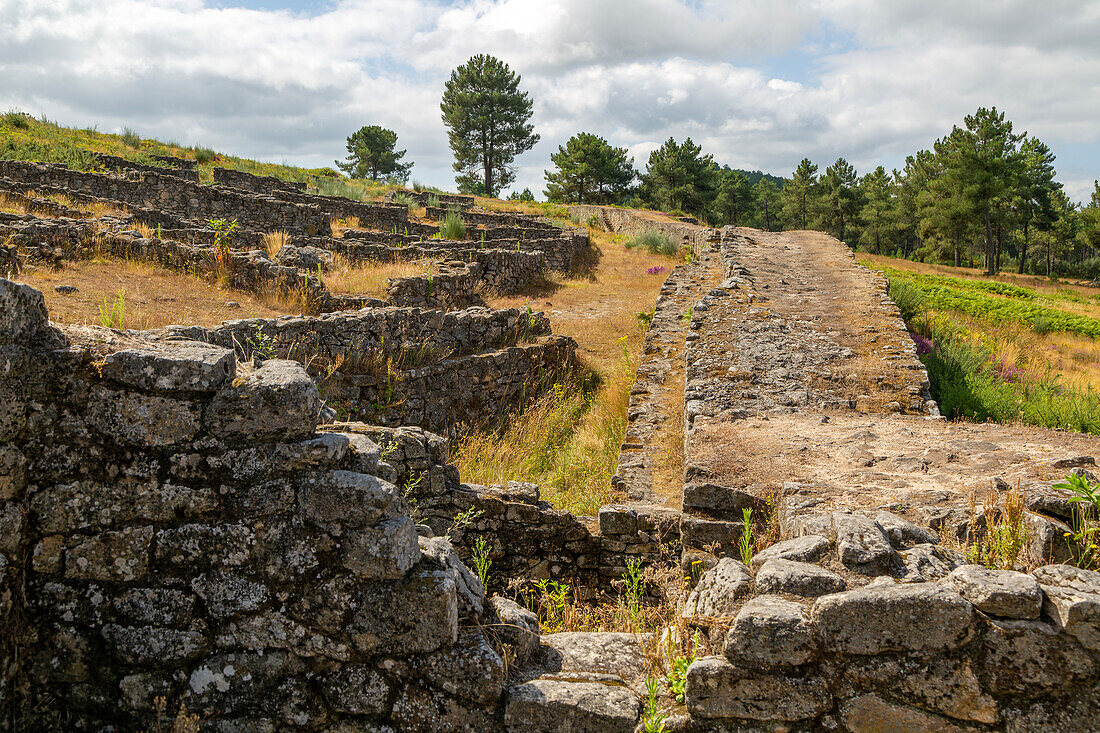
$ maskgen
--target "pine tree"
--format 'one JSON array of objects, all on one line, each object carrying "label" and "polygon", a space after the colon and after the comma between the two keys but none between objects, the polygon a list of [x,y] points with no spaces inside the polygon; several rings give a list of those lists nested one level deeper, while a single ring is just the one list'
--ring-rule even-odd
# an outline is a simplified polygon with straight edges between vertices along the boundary
[{"label": "pine tree", "polygon": [[986,274],[993,275],[997,270],[997,250],[993,232],[993,221],[996,213],[1014,185],[1014,177],[1018,163],[1017,146],[1021,136],[1012,134],[1012,123],[994,107],[989,110],[983,107],[965,118],[966,129],[960,140],[959,153],[959,163],[964,170],[965,194],[971,198],[985,228],[985,248]]},{"label": "pine tree", "polygon": [[346,147],[349,154],[345,162],[336,161],[336,165],[352,178],[368,178],[374,182],[384,178],[392,178],[403,183],[407,180],[413,164],[400,162],[406,153],[406,150],[396,151],[397,134],[393,131],[376,125],[362,127],[347,139]]},{"label": "pine tree", "polygon": [[565,146],[559,146],[557,153],[550,155],[557,171],[544,171],[547,182],[545,194],[550,201],[559,202],[594,203],[618,203],[622,201],[636,175],[632,158],[628,158],[626,148],[614,148],[603,138],[590,133],[579,133],[569,139]]},{"label": "pine tree", "polygon": [[896,234],[898,220],[894,195],[894,185],[883,166],[879,166],[875,171],[866,175],[860,183],[860,187],[864,204],[861,216],[864,225],[860,233],[859,242],[865,246],[873,247],[875,254],[881,254],[883,245],[889,243]]},{"label": "pine tree", "polygon": [[529,122],[534,105],[526,92],[519,91],[520,77],[512,71],[507,64],[492,56],[480,54],[470,58],[465,64],[454,69],[445,87],[441,104],[442,118],[448,130],[449,142],[455,157],[454,170],[460,174],[456,178],[460,190],[466,192],[479,191],[487,196],[494,196],[515,179],[513,163],[516,156],[531,149],[540,139]]},{"label": "pine tree", "polygon": [[1054,155],[1042,141],[1033,137],[1026,137],[1020,147],[1021,167],[1019,182],[1013,203],[1021,228],[1021,247],[1017,273],[1024,274],[1031,232],[1033,226],[1043,230],[1048,229],[1054,223],[1056,216],[1054,194],[1062,185],[1054,180]]},{"label": "pine tree", "polygon": [[702,214],[713,196],[715,179],[715,167],[711,154],[702,155],[702,149],[689,138],[679,145],[670,137],[661,147],[650,154],[646,171],[642,176],[641,197],[649,204],[657,208],[669,210],[680,210],[698,215]]},{"label": "pine tree", "polygon": [[736,226],[747,223],[754,211],[754,191],[747,177],[740,171],[725,169],[718,174],[718,181],[713,209],[717,216],[716,220],[724,224],[730,224]]},{"label": "pine tree", "polygon": [[847,228],[856,221],[860,208],[860,192],[858,188],[858,178],[855,168],[843,158],[838,158],[827,170],[820,183],[821,195],[820,206],[826,226],[832,229],[839,240],[844,241]]},{"label": "pine tree", "polygon": [[758,223],[762,224],[767,231],[775,231],[781,228],[779,217],[781,199],[778,186],[772,181],[766,178],[761,178],[754,187],[753,191],[756,204]]},{"label": "pine tree", "polygon": [[783,197],[784,213],[788,223],[800,229],[806,229],[808,225],[808,216],[813,206],[817,191],[818,179],[817,175],[818,167],[805,157],[800,163],[790,179],[783,187]]}]

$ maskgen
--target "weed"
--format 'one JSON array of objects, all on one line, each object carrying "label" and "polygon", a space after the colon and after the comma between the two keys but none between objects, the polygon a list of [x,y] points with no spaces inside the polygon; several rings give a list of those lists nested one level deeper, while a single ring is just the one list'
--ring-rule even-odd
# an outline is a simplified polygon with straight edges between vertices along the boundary
[{"label": "weed", "polygon": [[192,148],[194,160],[200,165],[210,163],[217,159],[217,155],[214,150],[207,148]]},{"label": "weed", "polygon": [[275,336],[266,334],[261,326],[258,324],[254,326],[252,335],[246,338],[246,345],[251,356],[257,356],[262,359],[273,359],[277,353],[277,342]]},{"label": "weed", "polygon": [[119,290],[113,302],[110,302],[105,298],[99,306],[99,313],[98,324],[104,327],[120,330],[124,329],[125,315],[125,290]]},{"label": "weed", "polygon": [[13,110],[4,114],[0,121],[17,129],[29,129],[29,123],[25,115],[19,112]]},{"label": "weed", "polygon": [[660,680],[654,676],[646,679],[647,694],[642,719],[645,733],[662,733],[666,730],[665,723],[667,716],[661,712],[659,706]]},{"label": "weed", "polygon": [[1004,493],[1003,507],[998,507],[998,493],[990,489],[979,516],[971,506],[972,527],[977,525],[979,517],[983,520],[984,529],[967,538],[970,542],[965,553],[971,562],[993,569],[1013,569],[1019,560],[1027,539],[1027,529],[1025,523],[1026,500],[1022,492],[1017,488]]},{"label": "weed", "polygon": [[533,607],[530,609],[538,614],[540,622],[540,627],[543,633],[555,633],[566,629],[571,615],[571,605],[569,601],[572,591],[570,586],[566,583],[542,579],[532,582],[538,593],[537,597],[529,598],[529,605],[533,600]]},{"label": "weed", "polygon": [[474,507],[470,507],[455,516],[452,521],[445,535],[447,539],[453,542],[453,538],[456,533],[464,531],[471,523],[482,515],[483,511]]},{"label": "weed", "polygon": [[751,567],[751,563],[755,547],[755,540],[753,534],[752,516],[753,512],[750,507],[742,507],[743,528],[738,543],[739,554],[742,562],[747,566]]},{"label": "weed", "polygon": [[1100,533],[1100,482],[1092,484],[1084,474],[1070,474],[1065,476],[1065,481],[1054,484],[1053,488],[1069,490],[1074,495],[1067,500],[1073,504],[1072,533],[1067,533],[1074,556],[1074,563],[1079,567],[1090,570],[1100,562],[1100,551],[1095,536]]},{"label": "weed", "polygon": [[489,543],[484,536],[479,536],[476,541],[472,549],[472,557],[475,567],[476,573],[483,587],[487,590],[489,586],[489,577],[492,561],[490,557],[491,547]]},{"label": "weed", "polygon": [[637,620],[640,614],[641,606],[641,600],[645,591],[645,582],[642,575],[640,558],[629,558],[626,562],[626,569],[622,577],[623,591],[621,598],[630,617]]},{"label": "weed", "polygon": [[128,147],[136,149],[140,147],[141,143],[141,138],[135,131],[128,127],[124,127],[122,132],[119,136],[122,143]]},{"label": "weed", "polygon": [[427,206],[437,208],[440,206],[440,200],[439,196],[433,193],[429,193],[427,200]]},{"label": "weed", "polygon": [[200,727],[201,717],[196,714],[188,714],[185,703],[181,701],[176,715],[169,720],[167,713],[167,699],[162,696],[156,696],[154,700],[154,726],[151,733],[197,733]]},{"label": "weed", "polygon": [[263,234],[263,241],[265,250],[269,258],[274,260],[281,250],[290,243],[290,237],[287,231],[279,230]]},{"label": "weed", "polygon": [[923,292],[907,279],[899,278],[889,279],[888,294],[900,310],[903,319],[908,322],[924,311],[926,298]]},{"label": "weed", "polygon": [[440,224],[440,233],[444,239],[453,240],[464,240],[466,235],[466,225],[457,211],[452,210],[448,212],[444,219]]},{"label": "weed", "polygon": [[414,199],[407,193],[403,192],[395,192],[391,198],[391,201],[396,204],[402,204],[408,206],[413,206],[415,203]]},{"label": "weed", "polygon": [[650,327],[655,314],[654,308],[649,310],[637,312],[636,317],[640,330],[644,332],[648,331]]},{"label": "weed", "polygon": [[668,657],[668,674],[666,678],[666,683],[670,693],[678,703],[684,704],[687,669],[696,661],[696,651],[699,646],[699,632],[696,630],[690,650],[682,654],[669,647],[667,651]]}]

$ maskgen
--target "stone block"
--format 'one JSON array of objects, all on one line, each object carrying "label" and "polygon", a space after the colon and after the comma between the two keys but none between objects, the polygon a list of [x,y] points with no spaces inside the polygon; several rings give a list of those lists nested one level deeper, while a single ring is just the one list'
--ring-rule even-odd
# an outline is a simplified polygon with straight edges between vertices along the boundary
[{"label": "stone block", "polygon": [[107,624],[102,629],[102,635],[110,651],[125,663],[147,667],[156,667],[179,664],[197,659],[205,654],[209,646],[204,634],[193,630],[184,630],[150,627],[129,627],[116,624]]},{"label": "stone block", "polygon": [[489,602],[496,613],[500,623],[493,626],[492,631],[498,642],[512,647],[515,654],[515,663],[523,665],[540,647],[540,628],[537,615],[513,601],[501,596],[493,596]]},{"label": "stone block", "polygon": [[398,490],[391,484],[371,475],[339,470],[309,476],[301,481],[298,490],[298,504],[304,519],[335,536],[339,536],[346,530],[354,530],[372,525],[379,520],[398,495]]},{"label": "stone block", "polygon": [[444,537],[435,537],[427,538],[418,536],[418,544],[426,561],[435,564],[437,568],[451,573],[456,585],[458,597],[460,619],[473,620],[480,617],[485,607],[485,590],[477,576],[473,574],[461,560],[450,541]]},{"label": "stone block", "polygon": [[362,578],[378,579],[383,578],[401,578],[421,557],[415,525],[408,516],[400,516],[380,522],[376,526],[361,528],[352,532],[343,540],[342,561],[343,566]]},{"label": "stone block", "polygon": [[342,665],[335,671],[324,675],[321,679],[322,694],[329,705],[335,712],[359,715],[383,715],[388,712],[391,687],[386,678],[377,670],[365,665]]},{"label": "stone block", "polygon": [[201,429],[200,413],[198,408],[189,401],[156,395],[150,395],[111,389],[96,385],[88,396],[87,417],[89,425],[111,440],[127,445],[150,447],[163,447],[184,443],[195,437]]},{"label": "stone block", "polygon": [[157,532],[156,561],[183,570],[192,570],[196,568],[240,566],[247,562],[252,555],[255,538],[252,529],[242,524],[207,525],[201,524],[187,524]]},{"label": "stone block", "polygon": [[30,498],[31,507],[40,519],[40,527],[44,532],[61,533],[84,529],[130,523],[137,521],[158,522],[194,518],[215,508],[218,500],[216,489],[209,487],[196,488],[151,480],[139,480],[132,478],[122,478],[109,482],[84,480],[52,486],[38,490]]},{"label": "stone block", "polygon": [[21,344],[39,351],[59,348],[63,341],[59,333],[50,327],[48,314],[42,293],[28,285],[15,283],[0,277],[0,344]]},{"label": "stone block", "polygon": [[153,535],[152,527],[138,527],[103,533],[81,541],[68,549],[65,554],[65,577],[72,579],[125,582],[139,580],[145,577],[148,569]]},{"label": "stone block", "polygon": [[843,591],[847,588],[847,584],[841,576],[818,565],[775,558],[764,563],[757,572],[756,581],[757,592],[767,594],[778,593],[813,598]]},{"label": "stone block", "polygon": [[738,719],[768,721],[796,721],[814,718],[832,707],[832,698],[827,686],[822,680],[812,677],[792,677],[752,673],[721,658],[705,657],[694,662],[688,669],[685,693],[687,710],[693,717],[707,719]]},{"label": "stone block", "polygon": [[820,598],[815,601],[811,614],[816,636],[823,648],[845,654],[876,654],[894,651],[934,652],[955,649],[967,642],[971,636],[974,614],[972,605],[955,592],[930,583],[904,584],[883,583]]},{"label": "stone block", "polygon": [[602,535],[634,535],[637,531],[637,514],[631,507],[618,505],[609,505],[599,508],[599,519],[600,531]]},{"label": "stone block", "polygon": [[562,632],[542,636],[541,641],[545,648],[545,668],[552,672],[579,672],[617,675],[630,683],[642,678],[650,666],[643,648],[651,642],[652,635],[614,632]]},{"label": "stone block", "polygon": [[412,569],[398,582],[370,582],[356,598],[356,609],[349,621],[346,631],[356,647],[364,654],[384,653],[399,656],[430,652],[455,643],[458,630],[458,611],[457,594],[453,578],[448,572],[427,569],[417,566]]},{"label": "stone block", "polygon": [[885,569],[896,556],[893,546],[882,527],[873,519],[864,515],[835,512],[832,516],[837,546],[837,553],[841,562],[853,569],[874,571]]},{"label": "stone block", "polygon": [[726,657],[735,664],[766,670],[778,667],[802,665],[816,657],[816,648],[809,620],[808,609],[801,604],[775,596],[761,595],[750,600],[743,605],[726,635],[724,650]]},{"label": "stone block", "polygon": [[114,600],[113,604],[116,612],[128,622],[134,625],[145,625],[181,628],[188,626],[194,615],[195,597],[189,593],[169,588],[134,588],[122,591]]},{"label": "stone block", "polygon": [[741,520],[743,508],[757,509],[763,502],[757,497],[747,492],[711,483],[688,482],[683,488],[683,510],[702,509],[712,515],[727,519]]},{"label": "stone block", "polygon": [[448,693],[482,705],[493,705],[501,696],[504,680],[504,663],[479,629],[465,629],[459,632],[455,645],[417,658],[414,664],[417,674],[430,684]]},{"label": "stone block", "polygon": [[270,360],[248,375],[236,379],[232,384],[218,391],[204,414],[204,425],[211,434],[227,440],[297,440],[310,436],[318,423],[321,403],[317,387],[302,365],[297,362]]},{"label": "stone block", "polygon": [[1080,643],[1092,651],[1100,651],[1100,572],[1085,570],[1066,565],[1049,565],[1038,568],[1033,572],[1045,595],[1043,610],[1058,627],[1077,638]]},{"label": "stone block", "polygon": [[261,651],[267,649],[279,649],[291,652],[300,658],[323,657],[337,661],[347,661],[351,656],[347,645],[310,629],[277,611],[267,611],[234,620],[226,624],[215,634],[214,640],[217,647]]},{"label": "stone block", "polygon": [[924,711],[885,700],[872,693],[853,698],[842,703],[840,711],[840,720],[847,730],[853,733],[887,733],[891,731],[921,731],[925,733],[966,733],[969,729]]},{"label": "stone block", "polygon": [[1096,657],[1082,646],[1074,636],[1065,633],[1055,624],[1039,620],[991,619],[983,631],[978,661],[981,678],[984,685],[992,694],[1026,698],[1059,694],[1073,686],[1094,678],[1100,668]]},{"label": "stone block", "polygon": [[948,577],[957,592],[977,608],[987,614],[1006,618],[1037,619],[1042,609],[1043,593],[1037,581],[1033,576],[1018,572],[987,569],[979,565],[964,565],[954,570]]},{"label": "stone block", "polygon": [[689,595],[683,613],[684,618],[699,617],[731,617],[736,615],[738,604],[752,592],[753,578],[744,564],[731,558],[722,558],[714,568],[706,572]]},{"label": "stone block", "polygon": [[233,350],[198,342],[174,342],[166,345],[127,349],[105,356],[101,371],[103,377],[138,389],[170,391],[214,391],[233,379],[236,369],[236,359]]},{"label": "stone block", "polygon": [[826,537],[819,535],[807,534],[773,544],[754,555],[751,562],[754,569],[759,567],[769,560],[776,558],[787,560],[803,562],[816,562],[826,555],[831,546],[831,542]]},{"label": "stone block", "polygon": [[682,544],[687,548],[706,548],[712,546],[716,546],[718,554],[732,553],[736,551],[737,544],[743,530],[743,524],[739,522],[715,520],[708,519],[684,513],[681,518],[680,527]]},{"label": "stone block", "polygon": [[0,501],[6,501],[14,498],[21,493],[26,484],[26,471],[27,463],[26,456],[12,444],[0,445]]},{"label": "stone block", "polygon": [[891,543],[897,550],[920,544],[936,544],[940,541],[938,534],[933,530],[919,526],[895,514],[885,511],[879,511],[874,515],[874,519],[883,530]]},{"label": "stone block", "polygon": [[254,611],[261,607],[269,595],[266,587],[237,573],[223,570],[216,570],[198,576],[192,580],[191,586],[194,591],[203,601],[209,614],[215,618],[225,618]]},{"label": "stone block", "polygon": [[504,729],[510,733],[560,733],[564,731],[584,731],[588,733],[633,733],[640,714],[640,701],[634,693],[624,687],[596,682],[579,682],[537,679],[508,689],[504,711]]}]

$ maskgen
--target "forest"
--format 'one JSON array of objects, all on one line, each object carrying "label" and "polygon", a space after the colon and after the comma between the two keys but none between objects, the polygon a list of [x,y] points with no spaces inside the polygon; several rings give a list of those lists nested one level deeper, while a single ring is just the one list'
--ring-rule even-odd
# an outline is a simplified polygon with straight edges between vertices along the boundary
[{"label": "forest", "polygon": [[1002,271],[1095,279],[1100,277],[1100,185],[1095,184],[1089,201],[1079,204],[1068,198],[1056,176],[1054,153],[1042,140],[1025,132],[1017,133],[1003,112],[983,106],[927,149],[908,155],[901,170],[887,171],[882,165],[862,175],[843,156],[823,169],[805,157],[787,179],[721,166],[689,138],[680,143],[671,138],[649,156],[645,170],[637,173],[623,148],[614,148],[596,135],[581,132],[551,157],[556,169],[546,171],[547,196],[551,201],[647,206],[678,215],[691,215],[714,225],[744,225],[770,230],[817,229],[833,234],[854,249],[927,262],[984,268],[990,274]]}]

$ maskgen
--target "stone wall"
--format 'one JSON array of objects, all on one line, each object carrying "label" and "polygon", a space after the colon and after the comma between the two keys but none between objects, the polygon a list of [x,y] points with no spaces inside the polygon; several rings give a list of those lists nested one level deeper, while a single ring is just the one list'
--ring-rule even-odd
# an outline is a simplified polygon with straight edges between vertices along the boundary
[{"label": "stone wall", "polygon": [[240,367],[229,350],[191,342],[158,345],[105,343],[94,338],[73,344],[48,324],[41,293],[0,280],[0,553],[0,643],[4,652],[0,680],[3,728],[13,730],[79,729],[152,730],[155,697],[167,697],[171,716],[181,700],[202,720],[202,730],[499,730],[505,666],[482,629],[501,624],[495,608],[443,539],[419,539],[398,489],[376,474],[390,474],[376,445],[360,434],[316,431],[320,402],[315,385],[297,363],[270,360],[254,370]]},{"label": "stone wall", "polygon": [[608,232],[633,236],[642,234],[648,230],[654,230],[668,235],[681,243],[689,241],[700,228],[695,220],[686,221],[668,220],[651,218],[648,212],[644,212],[607,206],[587,205],[573,205],[568,207],[570,214],[575,214],[585,219],[595,216],[600,227]]},{"label": "stone wall", "polygon": [[283,190],[298,192],[305,192],[305,184],[293,181],[287,181],[271,176],[255,175],[233,169],[214,167],[213,172],[213,179],[217,183],[250,191],[254,193],[268,194],[274,191]]},{"label": "stone wall", "polygon": [[212,218],[235,219],[243,227],[269,230],[280,229],[294,232],[321,233],[329,230],[328,216],[316,203],[295,203],[218,186],[204,185],[153,172],[133,172],[118,176],[72,170],[64,166],[14,161],[0,161],[0,175],[26,184],[51,186],[166,212],[173,215],[196,221]]},{"label": "stone wall", "polygon": [[[153,166],[139,163],[120,157],[103,153],[97,153],[96,156],[104,168],[116,171],[125,172],[133,171],[140,172],[148,172],[177,177],[197,183],[199,179],[199,173],[192,167],[177,167]],[[168,160],[180,160],[170,158]]]},{"label": "stone wall", "polygon": [[189,220],[155,209],[143,207],[116,199],[93,195],[56,186],[21,182],[0,176],[0,192],[63,196],[75,204],[91,207],[97,207],[116,210],[121,214],[129,217],[131,221],[144,223],[150,226],[174,227],[178,228],[190,226]]},{"label": "stone wall", "polygon": [[405,189],[387,192],[385,199],[391,202],[396,195],[403,195],[416,202],[421,206],[428,206],[432,200],[436,200],[441,208],[463,211],[470,209],[475,205],[475,198],[469,195],[451,194],[428,191],[416,191]]}]

